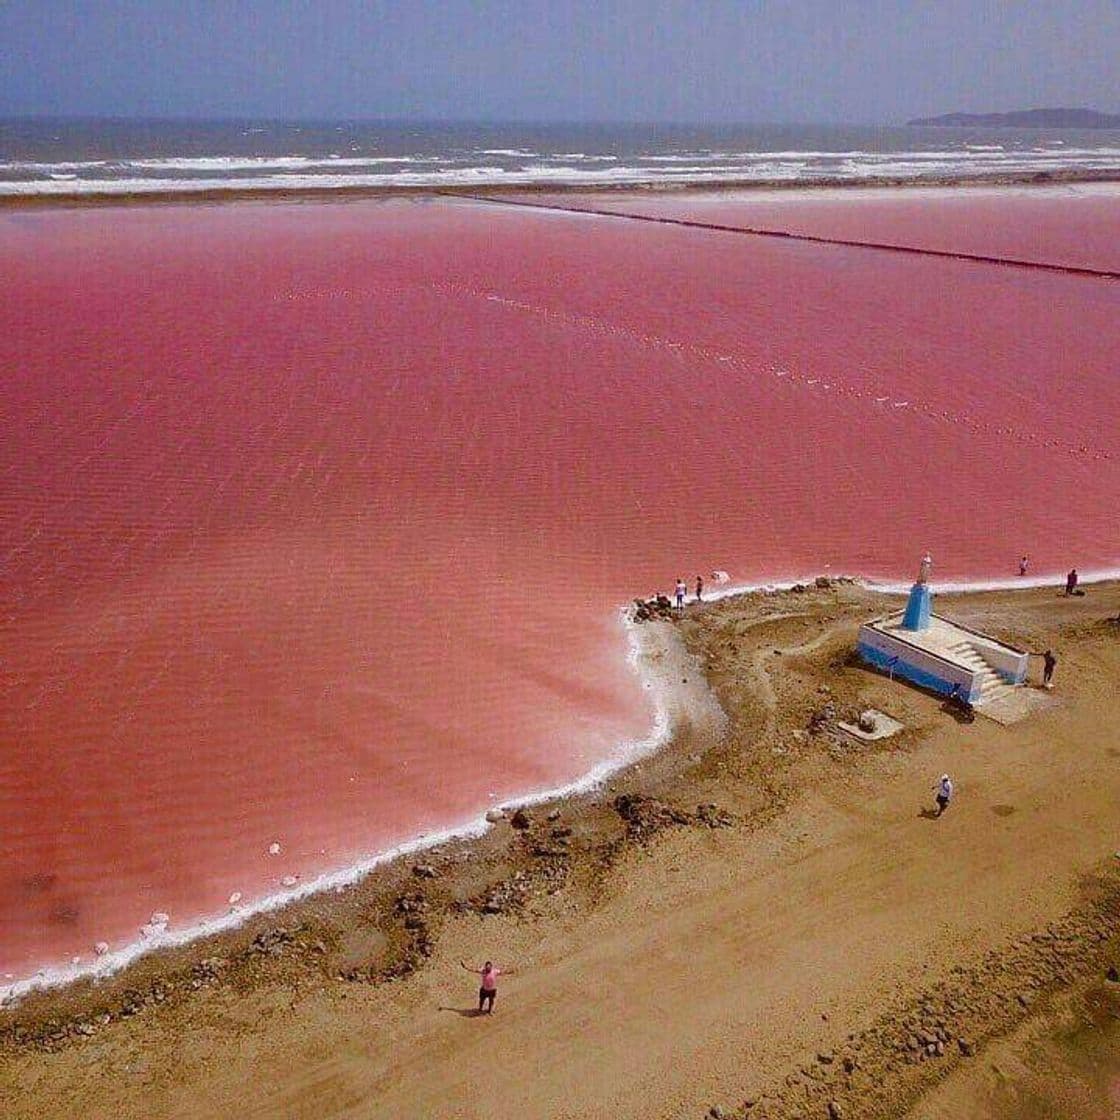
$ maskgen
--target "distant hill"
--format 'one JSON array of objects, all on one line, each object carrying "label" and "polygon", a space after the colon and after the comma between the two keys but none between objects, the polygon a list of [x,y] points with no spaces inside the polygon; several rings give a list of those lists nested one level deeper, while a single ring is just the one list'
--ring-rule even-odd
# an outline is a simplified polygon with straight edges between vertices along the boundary
[{"label": "distant hill", "polygon": [[1002,113],[973,114],[956,112],[939,116],[913,119],[906,123],[911,126],[999,127],[1042,128],[1120,129],[1120,115],[1103,113],[1095,110],[1082,108],[1043,108]]}]

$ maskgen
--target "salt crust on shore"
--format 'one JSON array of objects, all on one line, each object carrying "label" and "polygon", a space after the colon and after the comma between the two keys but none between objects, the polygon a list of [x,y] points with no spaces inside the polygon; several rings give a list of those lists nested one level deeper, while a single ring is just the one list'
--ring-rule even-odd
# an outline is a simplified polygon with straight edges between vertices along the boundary
[{"label": "salt crust on shore", "polygon": [[[244,905],[241,891],[230,896],[228,912],[202,919],[181,929],[169,930],[168,923],[151,921],[142,927],[141,939],[114,950],[102,941],[93,946],[95,959],[45,968],[0,988],[0,1008],[32,992],[63,986],[80,979],[110,977],[153,950],[181,947],[193,941],[236,929],[254,916],[276,911],[317,893],[349,887],[384,865],[439,845],[484,835],[494,824],[483,813],[460,824],[414,838],[347,867],[301,883],[293,876],[285,876],[283,890]],[[683,720],[714,726],[725,718],[706,687],[700,667],[690,664],[671,627],[634,624],[627,607],[619,609],[619,623],[626,629],[629,662],[643,688],[649,691],[654,709],[653,727],[645,739],[621,744],[618,750],[572,783],[511,798],[495,806],[504,811],[595,791],[613,774],[659,749]],[[1064,576],[1039,574],[1026,578],[1017,577],[984,581],[950,581],[933,584],[935,593],[974,593],[1060,586]],[[705,601],[712,602],[761,591],[782,591],[813,580],[812,576],[796,580],[717,586],[705,592]],[[881,594],[903,594],[910,583],[853,579],[856,585]],[[1081,586],[1120,579],[1120,570],[1084,572]],[[270,845],[269,854],[278,855],[283,847],[277,842]]]}]

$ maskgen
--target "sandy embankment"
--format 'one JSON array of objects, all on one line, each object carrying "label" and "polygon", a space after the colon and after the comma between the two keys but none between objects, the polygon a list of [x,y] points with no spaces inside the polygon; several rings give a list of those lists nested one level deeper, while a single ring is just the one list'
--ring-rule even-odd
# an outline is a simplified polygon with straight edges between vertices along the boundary
[{"label": "sandy embankment", "polygon": [[[1120,737],[1114,724],[1120,649],[1117,588],[1102,586],[1071,602],[1047,590],[940,598],[941,611],[1035,649],[1059,649],[1058,705],[1008,729],[983,719],[959,726],[933,698],[869,673],[848,660],[857,621],[884,608],[882,599],[852,587],[735,599],[690,612],[678,628],[728,714],[726,727],[704,716],[703,697],[694,693],[672,746],[579,802],[535,808],[527,831],[501,826],[478,844],[445,848],[419,869],[395,868],[342,896],[311,901],[215,942],[143,963],[114,983],[28,1002],[8,1017],[0,1075],[7,1116],[222,1117],[702,1117],[711,1107],[752,1117],[949,1115],[964,1115],[992,1089],[978,1072],[994,1054],[1029,1080],[1024,1048],[1073,1016],[1080,1030],[1105,1029],[1106,967],[1116,963],[1120,898]],[[803,729],[827,699],[843,710],[875,704],[908,725],[902,736],[869,749]],[[474,983],[457,965],[462,957],[515,965],[492,1020],[472,1016]],[[928,819],[931,785],[944,769],[955,775],[959,796],[944,820]],[[695,684],[695,670],[666,652],[654,657]],[[1104,1083],[1085,1078],[1085,1099],[1103,1108]]]}]

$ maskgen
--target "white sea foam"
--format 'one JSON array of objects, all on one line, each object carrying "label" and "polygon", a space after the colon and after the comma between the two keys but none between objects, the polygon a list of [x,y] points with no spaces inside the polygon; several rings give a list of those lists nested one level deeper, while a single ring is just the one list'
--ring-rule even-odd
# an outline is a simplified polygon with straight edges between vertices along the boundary
[{"label": "white sea foam", "polygon": [[[882,177],[910,179],[933,176],[1033,173],[1058,170],[1120,171],[1120,146],[1060,148],[1047,145],[1006,149],[1000,145],[975,144],[961,147],[886,153],[863,150],[699,151],[651,152],[620,159],[617,154],[539,153],[519,148],[478,150],[468,157],[431,155],[350,155],[204,156],[46,162],[36,161],[0,161],[0,195],[120,194],[234,190],[242,192],[299,189],[434,187],[450,185],[632,185],[666,183],[712,184],[738,180],[811,181],[837,177],[857,182]],[[511,166],[509,160],[532,160],[521,166]]]},{"label": "white sea foam", "polygon": [[456,840],[481,836],[492,827],[485,814],[495,808],[509,809],[591,792],[620,769],[660,748],[672,733],[668,687],[643,664],[643,630],[629,618],[628,608],[620,608],[618,614],[627,638],[627,661],[652,699],[653,709],[652,727],[644,738],[621,742],[612,753],[572,782],[528,792],[486,806],[479,814],[444,829],[422,834],[344,867],[250,902],[243,902],[239,891],[236,905],[223,913],[204,917],[177,931],[162,923],[146,923],[138,940],[112,950],[101,943],[95,960],[43,968],[34,975],[0,987],[0,1005],[36,990],[61,986],[85,978],[104,978],[115,973],[150,951],[184,945],[200,938],[236,929],[253,915],[274,911],[300,899],[329,890],[340,890],[355,884],[388,862]]}]

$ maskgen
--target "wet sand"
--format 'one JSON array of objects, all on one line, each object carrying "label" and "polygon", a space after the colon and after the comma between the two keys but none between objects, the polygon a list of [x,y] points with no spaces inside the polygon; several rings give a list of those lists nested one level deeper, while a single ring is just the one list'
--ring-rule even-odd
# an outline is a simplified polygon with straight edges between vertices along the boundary
[{"label": "wet sand", "polygon": [[[1093,585],[1084,599],[1067,600],[1052,589],[939,597],[940,611],[1034,650],[1053,644],[1060,656],[1053,706],[1016,725],[958,724],[934,698],[866,671],[849,658],[856,625],[886,606],[882,597],[842,584],[828,589],[746,596],[690,610],[678,624],[651,624],[646,657],[681,682],[672,745],[582,799],[533,807],[523,829],[506,820],[475,844],[450,846],[372,877],[344,893],[309,900],[216,940],[146,960],[113,981],[30,999],[4,1016],[0,1085],[12,1117],[229,1116],[331,1117],[673,1117],[717,1110],[735,1118],[948,1116],[943,1100],[986,1101],[982,1071],[990,1056],[1028,1091],[1029,1076],[1000,1055],[1021,1052],[1034,1022],[1046,1037],[1111,995],[1105,972],[1118,961],[1120,881],[1115,683],[1120,666],[1119,588]],[[829,701],[843,714],[875,705],[903,721],[904,734],[868,747],[835,733],[807,733],[812,715]],[[493,1019],[473,1016],[475,983],[458,965],[463,958],[512,966]],[[947,769],[957,781],[957,797],[944,819],[930,820],[932,784]],[[1102,1109],[1107,1078],[1086,1077],[1083,1099]]]}]

